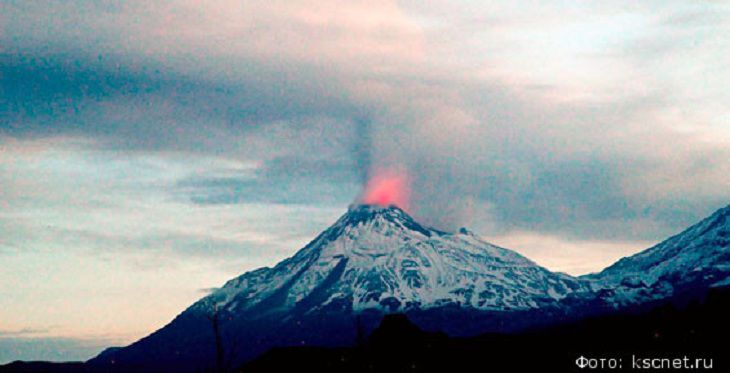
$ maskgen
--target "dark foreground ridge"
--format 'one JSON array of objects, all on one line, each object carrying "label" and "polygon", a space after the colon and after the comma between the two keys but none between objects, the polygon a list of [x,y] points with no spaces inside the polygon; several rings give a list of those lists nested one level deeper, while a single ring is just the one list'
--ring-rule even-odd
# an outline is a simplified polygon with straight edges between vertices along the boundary
[{"label": "dark foreground ridge", "polygon": [[[632,371],[707,371],[724,372],[730,370],[730,358],[727,354],[726,340],[730,332],[727,317],[730,313],[730,287],[712,288],[704,297],[675,299],[655,305],[652,309],[634,309],[615,314],[514,334],[488,334],[467,338],[452,338],[443,333],[422,331],[403,314],[388,315],[370,335],[353,342],[354,347],[332,348],[302,347],[275,348],[247,364],[227,372],[452,372],[468,369],[486,372],[500,372],[523,371],[531,372]],[[124,373],[137,371],[133,366],[100,367],[81,363],[16,362],[0,367],[0,373],[13,372],[34,373],[87,372]],[[666,368],[670,369],[648,369],[647,364]],[[677,369],[674,364],[690,364]],[[173,371],[160,367],[159,372]],[[593,365],[579,368],[580,363]],[[200,372],[219,372],[217,369]]]},{"label": "dark foreground ridge", "polygon": [[487,334],[470,338],[450,338],[443,333],[423,331],[409,321],[405,315],[390,315],[385,317],[379,328],[374,331],[367,342],[351,348],[328,348],[294,347],[273,349],[259,358],[239,368],[238,372],[276,372],[299,371],[330,372],[453,372],[467,369],[486,372],[504,372],[521,371],[530,372],[629,371],[730,371],[730,357],[727,353],[727,338],[730,332],[727,318],[730,313],[730,287],[712,289],[704,299],[685,299],[666,302],[646,312],[631,311],[515,334]]}]

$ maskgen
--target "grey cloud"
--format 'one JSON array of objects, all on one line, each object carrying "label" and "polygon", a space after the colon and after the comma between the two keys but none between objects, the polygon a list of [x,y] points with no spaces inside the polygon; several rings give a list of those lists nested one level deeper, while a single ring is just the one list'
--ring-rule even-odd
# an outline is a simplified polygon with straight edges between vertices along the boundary
[{"label": "grey cloud", "polygon": [[4,77],[3,92],[8,104],[0,131],[15,136],[84,135],[107,141],[119,148],[204,150],[210,153],[233,147],[231,137],[238,138],[268,123],[285,120],[296,126],[306,125],[304,119],[316,117],[349,118],[356,114],[351,103],[336,95],[328,95],[323,91],[337,88],[312,82],[312,75],[287,74],[252,64],[250,76],[244,76],[242,81],[217,82],[198,77],[189,77],[155,63],[142,63],[99,54],[97,58],[68,51],[68,55],[27,55],[24,50],[3,59],[1,70]]},{"label": "grey cloud", "polygon": [[[148,39],[133,39],[140,43],[111,53],[109,46],[124,46],[119,37],[105,30],[97,37],[73,39],[78,31],[99,26],[82,22],[77,29],[68,28],[64,20],[50,26],[68,31],[50,53],[43,49],[44,40],[37,25],[26,27],[27,38],[15,37],[9,59],[3,62],[3,75],[16,76],[7,83],[11,120],[3,131],[14,136],[45,136],[69,133],[98,138],[102,144],[124,151],[131,149],[201,151],[262,162],[255,175],[218,175],[214,172],[183,177],[172,191],[199,205],[256,202],[296,204],[345,204],[357,194],[359,186],[373,169],[401,163],[412,173],[414,213],[434,225],[451,228],[460,225],[483,225],[485,230],[526,229],[601,239],[618,233],[623,238],[652,238],[669,233],[730,196],[721,189],[690,188],[675,179],[653,187],[677,189],[656,197],[643,195],[639,186],[649,173],[659,180],[673,172],[670,163],[686,164],[677,177],[700,175],[710,184],[723,182],[717,161],[726,154],[687,136],[678,140],[671,130],[657,121],[655,114],[677,105],[676,97],[667,97],[665,84],[632,94],[617,93],[587,102],[550,103],[541,96],[561,89],[557,85],[476,79],[463,70],[438,68],[439,59],[426,65],[410,64],[412,56],[389,51],[387,57],[369,65],[345,53],[319,61],[315,56],[275,49],[273,54],[254,55],[255,48],[228,53],[216,42],[203,49],[172,44],[151,45]],[[475,13],[469,17],[488,20],[470,23],[468,31],[454,26],[463,15],[447,14],[442,35],[458,41],[475,27],[490,36],[497,54],[509,47],[492,39],[494,30],[529,24],[529,15],[510,21],[514,9],[508,7],[498,20]],[[613,59],[640,67],[652,47],[663,54],[665,35],[649,34],[584,57],[603,61]],[[706,16],[707,12],[679,12],[658,16],[660,28]],[[111,21],[110,28],[121,27],[135,38],[140,29],[126,29],[128,17]],[[329,52],[332,39],[307,45],[313,52]],[[231,42],[245,42],[245,34],[217,35]],[[83,11],[112,15],[120,10],[92,7]],[[294,27],[305,35],[311,31],[304,22]],[[656,74],[646,84],[670,79]],[[274,25],[286,19],[286,13],[270,20]],[[670,149],[669,143],[681,141],[680,149]],[[452,53],[466,53],[455,43]],[[144,17],[141,28],[153,26]],[[469,212],[475,209],[489,209],[488,213]],[[610,6],[597,13],[611,14]],[[618,77],[632,80],[631,72]],[[474,219],[489,219],[490,226]],[[167,47],[175,52],[158,54]]]},{"label": "grey cloud", "polygon": [[693,28],[697,27],[704,28],[716,26],[727,22],[728,9],[727,8],[723,11],[715,7],[709,8],[699,9],[687,12],[679,12],[662,17],[660,24],[666,27],[672,28],[676,27],[687,28]]},{"label": "grey cloud", "polygon": [[176,188],[179,193],[190,198],[193,203],[204,204],[270,203],[284,204],[313,204],[347,206],[359,189],[359,181],[355,173],[357,169],[346,159],[342,161],[326,158],[309,159],[302,156],[282,156],[266,162],[252,175],[233,176],[197,175],[178,181]]},{"label": "grey cloud", "polygon": [[[234,239],[216,236],[214,233],[206,234],[183,233],[162,228],[150,233],[143,233],[114,232],[110,230],[95,230],[79,228],[72,229],[50,225],[43,227],[22,222],[11,222],[4,218],[0,218],[6,238],[5,241],[16,247],[22,247],[22,251],[47,250],[63,246],[94,256],[107,258],[126,253],[137,254],[163,255],[160,261],[151,261],[140,264],[153,269],[163,261],[172,262],[181,258],[194,257],[216,260],[243,257],[251,258],[266,256],[270,250],[278,248],[279,242],[263,242],[259,240],[242,238]],[[284,241],[286,234],[282,233],[280,240]],[[144,224],[153,224],[156,222],[147,222]],[[30,241],[27,237],[33,237]]]},{"label": "grey cloud", "polygon": [[23,329],[11,330],[0,330],[0,338],[4,338],[24,336],[40,334],[48,333],[53,328],[21,328]]},{"label": "grey cloud", "polygon": [[[607,101],[547,106],[538,102],[529,102],[496,85],[472,85],[461,98],[467,100],[458,106],[466,109],[466,116],[455,115],[453,121],[429,129],[428,116],[441,106],[447,109],[456,105],[447,98],[435,104],[423,116],[404,122],[405,130],[385,132],[413,139],[395,150],[375,145],[376,151],[395,151],[411,172],[413,180],[414,213],[432,224],[451,229],[464,225],[475,227],[485,234],[500,234],[510,230],[533,231],[581,239],[608,239],[655,240],[678,231],[725,203],[730,196],[720,185],[729,182],[720,163],[728,154],[727,148],[705,143],[689,136],[677,137],[672,130],[658,124],[645,126],[652,114],[671,105],[656,93]],[[655,190],[652,196],[641,191]]]}]

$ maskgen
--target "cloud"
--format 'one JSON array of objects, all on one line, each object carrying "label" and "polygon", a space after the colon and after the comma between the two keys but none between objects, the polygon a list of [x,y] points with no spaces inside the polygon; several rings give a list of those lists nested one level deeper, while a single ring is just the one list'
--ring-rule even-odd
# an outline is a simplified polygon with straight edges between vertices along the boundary
[{"label": "cloud", "polygon": [[30,328],[26,327],[21,329],[11,330],[0,330],[0,338],[18,337],[22,337],[31,336],[37,334],[44,334],[49,332],[51,328]]},{"label": "cloud", "polygon": [[[290,80],[268,71],[241,77],[240,81],[212,83],[198,77],[192,79],[178,72],[155,64],[139,66],[119,58],[81,55],[38,55],[22,50],[2,62],[2,74],[7,77],[5,94],[8,100],[8,112],[0,128],[0,132],[12,136],[34,137],[41,136],[85,136],[107,142],[108,146],[121,149],[198,151],[208,153],[228,154],[238,148],[241,140],[265,124],[279,125],[284,122],[295,132],[299,129],[305,130],[319,118],[350,118],[351,105],[338,96],[328,98],[322,87],[312,85],[307,74]],[[313,101],[312,94],[319,98]]]},{"label": "cloud", "polygon": [[[199,204],[234,204],[252,202],[339,204],[358,195],[357,182],[364,184],[374,169],[406,168],[413,183],[413,213],[430,223],[448,229],[461,225],[482,225],[488,234],[516,228],[603,239],[619,230],[625,239],[647,239],[680,228],[727,200],[725,169],[728,139],[720,97],[728,71],[712,62],[728,52],[728,44],[712,36],[729,25],[713,15],[728,9],[683,4],[657,13],[649,6],[618,13],[616,6],[542,7],[527,11],[520,5],[493,4],[464,11],[436,2],[427,7],[389,2],[333,4],[288,4],[276,2],[223,2],[204,8],[183,0],[165,5],[132,2],[123,7],[89,6],[78,13],[75,4],[62,4],[53,9],[32,2],[14,3],[9,9],[14,26],[6,37],[10,58],[3,63],[9,77],[10,119],[4,133],[16,136],[68,135],[93,138],[97,145],[122,150],[200,152],[261,163],[255,178],[207,173],[181,178],[176,187]],[[492,217],[473,213],[475,206],[488,206]],[[661,54],[648,53],[650,43],[665,49]],[[696,79],[710,73],[718,84]],[[487,227],[475,218],[493,222]]]},{"label": "cloud", "polygon": [[[404,170],[410,183],[411,212],[426,223],[451,230],[464,225],[553,269],[579,273],[596,270],[619,256],[637,251],[699,220],[730,200],[730,136],[727,109],[730,69],[722,63],[730,54],[728,5],[708,2],[557,4],[494,1],[455,5],[451,2],[219,1],[212,5],[191,1],[49,2],[5,1],[1,65],[3,110],[0,120],[0,253],[7,270],[0,272],[0,320],[10,320],[5,332],[55,327],[42,338],[97,337],[99,329],[126,343],[149,333],[200,296],[199,289],[219,286],[228,278],[289,256],[337,218],[377,170]],[[44,358],[56,342],[27,339],[11,358]],[[52,306],[57,320],[47,320]],[[84,350],[74,338],[66,341]]]},{"label": "cloud", "polygon": [[[271,188],[272,181],[281,184],[289,179],[276,182],[284,170],[259,164],[216,157],[175,153],[146,153],[120,154],[94,148],[72,140],[60,141],[37,140],[5,143],[4,148],[7,155],[0,163],[0,180],[7,187],[3,189],[4,208],[0,216],[3,247],[26,251],[49,250],[48,246],[76,250],[85,248],[98,253],[133,252],[174,254],[165,260],[173,263],[177,257],[190,255],[211,258],[228,258],[243,255],[249,260],[259,256],[268,257],[276,250],[289,249],[288,245],[299,244],[336,217],[337,211],[343,211],[347,206],[320,206],[304,199],[299,207],[275,200],[285,194],[277,188]],[[305,173],[297,181],[310,180],[300,188],[333,189],[328,183]],[[232,184],[242,195],[238,201],[215,201]],[[317,225],[306,227],[297,225],[298,215]],[[250,181],[245,190],[237,184],[241,179]],[[259,197],[242,200],[250,193],[255,193]],[[271,224],[291,214],[283,223]]]},{"label": "cloud", "polygon": [[518,251],[529,258],[553,271],[558,271],[568,273],[572,275],[582,275],[599,271],[621,258],[632,254],[639,250],[652,246],[656,242],[648,241],[619,241],[615,240],[605,241],[600,240],[568,239],[564,237],[553,235],[538,234],[533,232],[514,231],[502,236],[498,235],[484,237],[489,241],[504,247],[508,247]]}]

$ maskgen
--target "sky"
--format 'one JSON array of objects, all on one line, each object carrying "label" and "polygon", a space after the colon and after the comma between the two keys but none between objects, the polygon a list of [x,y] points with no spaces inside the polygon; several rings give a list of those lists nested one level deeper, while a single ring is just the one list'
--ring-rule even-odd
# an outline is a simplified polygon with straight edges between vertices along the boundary
[{"label": "sky", "polygon": [[295,252],[369,192],[363,189],[383,175],[398,175],[410,213],[427,224],[450,231],[464,225],[494,243],[518,251],[547,268],[576,275],[589,273],[673,235],[730,202],[730,37],[730,3],[711,1],[351,1],[80,1],[0,1],[0,363],[18,359],[73,360],[89,358],[107,346],[129,344],[164,325],[200,297],[245,271],[274,264]]}]

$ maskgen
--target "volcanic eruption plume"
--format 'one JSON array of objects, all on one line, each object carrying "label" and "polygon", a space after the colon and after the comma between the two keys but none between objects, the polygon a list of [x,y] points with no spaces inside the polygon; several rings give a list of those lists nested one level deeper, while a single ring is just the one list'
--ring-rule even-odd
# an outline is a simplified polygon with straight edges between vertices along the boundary
[{"label": "volcanic eruption plume", "polygon": [[386,206],[391,205],[395,205],[406,211],[409,210],[410,187],[408,175],[404,169],[379,169],[371,172],[365,185],[363,193],[360,199],[362,203]]},{"label": "volcanic eruption plume", "polygon": [[460,171],[462,166],[453,164],[448,157],[442,157],[443,149],[449,145],[444,139],[444,135],[437,136],[432,134],[427,129],[419,128],[416,124],[406,125],[407,131],[399,130],[389,125],[389,118],[375,118],[365,117],[356,121],[354,127],[356,135],[353,150],[354,160],[361,179],[362,191],[355,200],[355,204],[370,204],[383,206],[396,205],[424,224],[447,231],[455,230],[469,224],[475,192],[469,186],[474,184],[465,183]]}]

